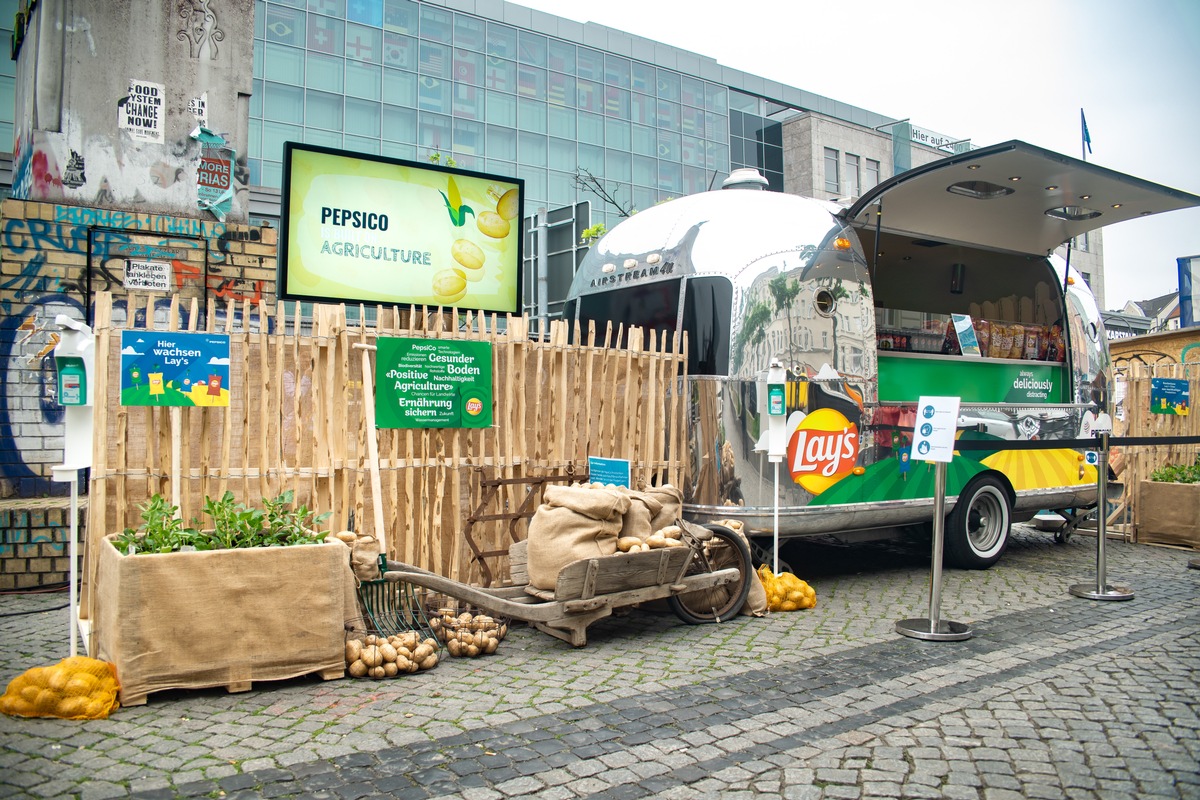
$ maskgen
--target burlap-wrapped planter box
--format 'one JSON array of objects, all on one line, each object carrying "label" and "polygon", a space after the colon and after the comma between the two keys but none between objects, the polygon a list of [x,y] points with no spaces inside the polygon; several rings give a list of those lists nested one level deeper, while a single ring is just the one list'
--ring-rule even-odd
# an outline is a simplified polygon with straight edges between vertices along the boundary
[{"label": "burlap-wrapped planter box", "polygon": [[121,686],[120,700],[123,705],[144,705],[148,694],[166,689],[224,687],[232,692],[249,690],[253,681],[280,680],[315,673],[328,680],[344,676],[344,621],[358,616],[355,584],[346,544],[336,541],[323,544],[123,556],[113,545],[111,535],[101,544],[95,586],[95,634],[99,658],[114,663]]},{"label": "burlap-wrapped planter box", "polygon": [[1137,538],[1138,542],[1178,545],[1200,549],[1200,484],[1175,483],[1151,481],[1141,481],[1138,505],[1138,517]]}]

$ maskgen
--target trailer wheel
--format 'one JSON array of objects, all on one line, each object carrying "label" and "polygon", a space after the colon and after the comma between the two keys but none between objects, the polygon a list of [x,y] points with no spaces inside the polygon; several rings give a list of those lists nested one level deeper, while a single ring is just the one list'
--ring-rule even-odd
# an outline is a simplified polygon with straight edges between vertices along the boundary
[{"label": "trailer wheel", "polygon": [[969,483],[960,495],[954,509],[946,518],[945,533],[946,560],[953,566],[966,569],[986,569],[998,561],[1008,544],[1011,524],[1011,509],[1007,490],[997,478],[985,475]]},{"label": "trailer wheel", "polygon": [[689,572],[704,572],[736,567],[740,572],[739,578],[731,583],[711,589],[668,596],[668,605],[678,618],[689,624],[720,622],[737,616],[748,597],[753,568],[750,550],[744,538],[728,528],[717,524],[705,525],[713,534],[712,538],[703,544],[704,558],[694,555]]}]

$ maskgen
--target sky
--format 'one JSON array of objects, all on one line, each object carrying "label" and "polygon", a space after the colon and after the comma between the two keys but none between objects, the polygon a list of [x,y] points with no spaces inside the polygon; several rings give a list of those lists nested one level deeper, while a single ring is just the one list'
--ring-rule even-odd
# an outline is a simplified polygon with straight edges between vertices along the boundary
[{"label": "sky", "polygon": [[[850,3],[806,0],[764,0],[716,5],[673,0],[513,0],[521,5],[582,22],[594,22],[715,58],[721,64],[898,119],[910,118],[912,125],[981,146],[1017,139],[1077,158],[1081,156],[1080,108],[1086,115],[1092,149],[1087,161],[1200,196],[1200,0],[956,0],[936,3],[907,0],[856,0]],[[1177,257],[1200,255],[1200,207],[1119,223],[1103,230],[1106,309],[1119,309],[1129,300],[1145,300],[1178,291]]]}]

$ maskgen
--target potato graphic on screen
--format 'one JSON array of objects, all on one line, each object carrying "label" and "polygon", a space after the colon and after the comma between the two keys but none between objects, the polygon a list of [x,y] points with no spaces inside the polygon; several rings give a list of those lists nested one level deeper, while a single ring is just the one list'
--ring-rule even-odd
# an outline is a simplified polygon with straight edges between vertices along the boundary
[{"label": "potato graphic on screen", "polygon": [[457,269],[449,268],[439,271],[433,275],[432,288],[439,301],[448,305],[456,303],[466,295],[466,281],[463,272]]},{"label": "potato graphic on screen", "polygon": [[520,211],[518,190],[514,188],[507,191],[499,200],[497,204],[497,213],[506,220],[511,220],[516,218]]},{"label": "potato graphic on screen", "polygon": [[466,239],[456,239],[452,245],[451,253],[455,261],[467,270],[476,271],[481,269],[485,260],[485,254],[479,246]]},{"label": "potato graphic on screen", "polygon": [[485,211],[478,214],[477,219],[477,226],[480,231],[487,236],[498,239],[506,237],[510,231],[510,226],[509,222],[496,212],[490,211]]}]

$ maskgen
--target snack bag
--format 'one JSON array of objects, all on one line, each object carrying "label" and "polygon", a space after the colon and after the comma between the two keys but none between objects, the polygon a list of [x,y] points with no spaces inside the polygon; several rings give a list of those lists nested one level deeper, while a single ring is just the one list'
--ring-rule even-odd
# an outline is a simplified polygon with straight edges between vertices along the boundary
[{"label": "snack bag", "polygon": [[991,334],[991,324],[986,320],[975,320],[974,325],[981,356],[988,357],[990,352]]},{"label": "snack bag", "polygon": [[1009,324],[1009,331],[1012,337],[1009,353],[1007,357],[1011,359],[1022,359],[1025,346],[1025,327],[1019,323]]},{"label": "snack bag", "polygon": [[1050,331],[1050,340],[1047,352],[1047,360],[1061,363],[1065,361],[1065,341],[1063,337],[1061,326],[1057,325],[1052,325]]},{"label": "snack bag", "polygon": [[1039,330],[1039,346],[1037,359],[1043,361],[1047,360],[1050,335],[1050,330],[1048,326],[1041,326]]},{"label": "snack bag", "polygon": [[992,323],[991,329],[990,355],[994,358],[1008,358],[1009,351],[1011,347],[1011,334],[1007,325],[1002,323]]},{"label": "snack bag", "polygon": [[951,355],[961,355],[961,348],[956,331],[954,327],[953,320],[947,322],[941,353]]},{"label": "snack bag", "polygon": [[1028,360],[1038,360],[1040,345],[1040,326],[1029,325],[1025,327],[1023,359]]}]

